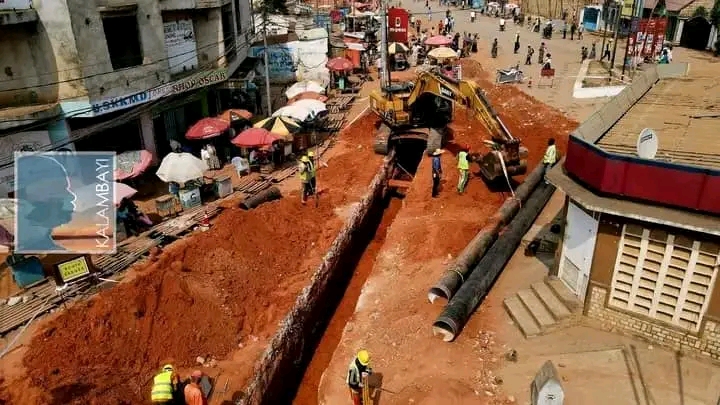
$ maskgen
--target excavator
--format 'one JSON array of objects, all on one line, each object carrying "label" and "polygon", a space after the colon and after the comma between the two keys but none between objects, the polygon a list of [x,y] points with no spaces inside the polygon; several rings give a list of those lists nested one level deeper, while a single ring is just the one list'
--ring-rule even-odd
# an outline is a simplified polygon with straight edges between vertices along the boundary
[{"label": "excavator", "polygon": [[506,172],[508,177],[525,174],[527,170],[527,160],[528,150],[520,145],[520,140],[512,136],[492,107],[484,93],[472,80],[455,80],[443,75],[437,70],[422,71],[414,82],[394,83],[380,91],[374,91],[370,96],[370,107],[380,117],[382,122],[377,130],[374,148],[376,153],[386,155],[404,139],[426,140],[426,150],[428,154],[441,147],[450,136],[450,131],[447,126],[452,120],[453,102],[461,105],[478,116],[493,139],[484,142],[491,150],[484,155],[473,155],[473,160],[479,164],[482,175],[489,183],[504,178]]}]

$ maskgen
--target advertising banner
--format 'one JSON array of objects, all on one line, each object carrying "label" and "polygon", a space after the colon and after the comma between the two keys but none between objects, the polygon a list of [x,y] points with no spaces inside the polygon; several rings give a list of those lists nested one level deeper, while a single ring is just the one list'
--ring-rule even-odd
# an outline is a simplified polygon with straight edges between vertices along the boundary
[{"label": "advertising banner", "polygon": [[667,28],[667,18],[654,18],[652,19],[642,19],[637,22],[635,21],[631,24],[632,32],[629,39],[629,56],[635,59],[653,58],[657,57],[662,49],[663,44],[665,40],[665,35]]}]

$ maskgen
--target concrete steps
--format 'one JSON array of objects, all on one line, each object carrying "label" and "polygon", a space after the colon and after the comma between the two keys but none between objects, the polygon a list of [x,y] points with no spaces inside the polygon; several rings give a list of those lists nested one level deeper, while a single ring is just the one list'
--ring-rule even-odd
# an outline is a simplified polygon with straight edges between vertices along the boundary
[{"label": "concrete steps", "polygon": [[580,311],[582,307],[581,303],[567,287],[558,279],[545,279],[547,280],[532,284],[530,288],[524,289],[511,296],[506,298],[503,302],[505,308],[511,318],[526,338],[532,337],[548,333],[568,324]]}]

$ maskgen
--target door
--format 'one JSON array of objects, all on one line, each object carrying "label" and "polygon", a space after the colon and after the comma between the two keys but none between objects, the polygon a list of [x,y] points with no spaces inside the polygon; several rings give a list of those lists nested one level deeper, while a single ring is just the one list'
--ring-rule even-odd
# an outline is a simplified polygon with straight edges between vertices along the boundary
[{"label": "door", "polygon": [[559,270],[559,277],[578,298],[583,300],[587,289],[598,229],[598,221],[570,201],[568,207],[562,253],[562,259]]}]

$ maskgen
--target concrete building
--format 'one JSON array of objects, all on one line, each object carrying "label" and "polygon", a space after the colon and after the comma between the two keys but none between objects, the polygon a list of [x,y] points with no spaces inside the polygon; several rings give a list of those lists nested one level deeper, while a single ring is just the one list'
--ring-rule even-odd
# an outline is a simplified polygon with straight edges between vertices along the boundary
[{"label": "concrete building", "polygon": [[[585,315],[599,321],[604,328],[638,336],[654,343],[720,360],[720,288],[716,288],[720,256],[720,150],[716,139],[719,117],[720,95],[705,90],[713,86],[714,78],[686,77],[687,64],[657,65],[635,81],[571,134],[566,159],[547,173],[547,179],[567,195],[564,212],[565,224],[556,272],[557,276],[580,302]],[[649,126],[657,133],[659,148],[654,159],[641,159],[636,152],[640,131]]]},{"label": "concrete building", "polygon": [[254,33],[250,0],[60,0],[54,1],[6,0],[0,4],[0,144],[0,183],[12,188],[12,152],[21,149],[55,149],[63,147],[80,150],[129,150],[146,149],[160,156],[169,149],[169,139],[182,139],[185,129],[198,118],[214,113],[225,107],[214,86],[230,77],[245,59]]}]

